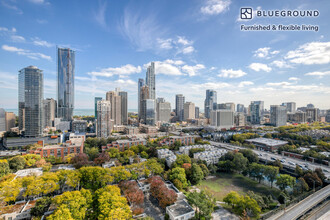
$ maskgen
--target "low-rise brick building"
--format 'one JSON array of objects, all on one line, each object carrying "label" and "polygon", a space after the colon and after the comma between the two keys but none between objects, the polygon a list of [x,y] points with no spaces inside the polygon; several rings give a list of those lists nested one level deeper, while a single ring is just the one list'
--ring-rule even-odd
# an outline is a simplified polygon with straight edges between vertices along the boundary
[{"label": "low-rise brick building", "polygon": [[119,140],[114,141],[110,144],[105,145],[107,146],[102,146],[102,151],[106,150],[113,147],[119,149],[117,150],[124,151],[126,147],[128,149],[131,147],[137,145],[146,145],[147,143],[147,141],[145,139],[141,138],[133,138],[129,139]]}]

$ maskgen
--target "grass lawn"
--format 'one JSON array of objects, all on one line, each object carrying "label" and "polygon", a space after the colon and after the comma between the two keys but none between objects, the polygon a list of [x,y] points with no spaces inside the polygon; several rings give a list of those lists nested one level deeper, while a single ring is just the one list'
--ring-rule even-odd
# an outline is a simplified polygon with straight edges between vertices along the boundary
[{"label": "grass lawn", "polygon": [[242,195],[250,190],[256,193],[275,196],[277,198],[280,192],[278,189],[268,187],[240,174],[217,173],[215,177],[213,178],[201,181],[197,187],[202,190],[204,190],[210,193],[219,201],[223,201],[223,198],[231,191],[236,191]]}]

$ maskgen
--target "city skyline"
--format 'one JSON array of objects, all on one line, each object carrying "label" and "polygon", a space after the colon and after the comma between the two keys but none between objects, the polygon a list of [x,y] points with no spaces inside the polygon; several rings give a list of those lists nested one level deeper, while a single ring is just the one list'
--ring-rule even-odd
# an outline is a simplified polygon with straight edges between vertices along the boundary
[{"label": "city skyline", "polygon": [[[156,4],[152,2],[145,8],[140,7],[134,2],[120,2],[112,3],[104,1],[90,3],[85,7],[79,8],[71,1],[61,19],[54,16],[60,7],[63,11],[62,3],[42,1],[37,4],[27,1],[18,3],[12,2],[16,9],[11,9],[5,4],[0,5],[1,18],[0,27],[1,56],[0,67],[0,93],[7,96],[0,96],[0,106],[6,109],[17,108],[18,98],[18,71],[26,66],[35,65],[44,72],[44,98],[56,98],[56,45],[71,48],[76,51],[75,80],[75,109],[93,109],[95,96],[105,97],[105,93],[119,87],[128,93],[128,109],[137,109],[138,102],[137,86],[138,78],[143,78],[151,61],[155,61],[156,83],[156,97],[163,97],[175,107],[175,94],[181,94],[204,111],[205,90],[209,89],[217,91],[219,103],[233,102],[248,106],[251,101],[264,101],[264,106],[269,110],[271,105],[279,105],[284,102],[297,102],[297,107],[306,106],[309,102],[321,109],[330,109],[330,103],[326,101],[330,98],[329,73],[330,53],[329,30],[326,23],[329,18],[329,3],[284,1],[267,3],[253,2],[245,4],[254,8],[260,7],[264,9],[316,9],[320,11],[320,16],[316,18],[257,18],[256,21],[263,23],[306,23],[317,24],[321,27],[318,32],[243,32],[238,29],[241,24],[254,24],[254,20],[246,22],[238,20],[239,10],[243,2],[219,1],[193,2],[187,6],[187,1],[177,2],[177,9],[168,12],[169,2]],[[77,24],[84,25],[86,30],[77,30],[59,35],[55,30],[67,29]],[[223,7],[218,10],[213,10],[212,3]],[[173,16],[176,22],[168,18],[167,13]],[[35,10],[40,11],[37,16],[33,16]],[[95,34],[85,34],[91,30]],[[133,8],[138,10],[133,14]]]}]

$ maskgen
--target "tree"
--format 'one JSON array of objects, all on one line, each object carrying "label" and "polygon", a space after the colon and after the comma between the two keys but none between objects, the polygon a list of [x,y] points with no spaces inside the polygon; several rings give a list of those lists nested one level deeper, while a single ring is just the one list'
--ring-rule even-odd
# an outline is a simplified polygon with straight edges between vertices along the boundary
[{"label": "tree", "polygon": [[48,217],[47,218],[47,219],[54,220],[74,220],[74,217],[73,219],[69,209],[66,205],[62,205],[58,207],[53,214]]},{"label": "tree", "polygon": [[303,170],[302,169],[302,168],[297,165],[296,164],[295,172],[298,176],[299,177],[303,176],[304,174]]},{"label": "tree", "polygon": [[309,186],[308,185],[303,177],[299,177],[297,183],[296,188],[297,186],[298,191],[299,189],[301,194],[302,193],[305,191],[308,191],[309,190]]},{"label": "tree", "polygon": [[99,167],[83,167],[78,170],[80,178],[80,182],[81,186],[82,187],[86,189],[90,189],[94,191],[105,186],[105,185],[109,184],[113,182],[114,178],[110,173],[110,169],[106,168],[106,169]]},{"label": "tree", "polygon": [[272,164],[271,162],[271,165],[279,167],[279,170],[282,170],[283,168],[283,164],[279,161],[281,160],[276,159]]},{"label": "tree", "polygon": [[286,174],[280,174],[279,178],[278,176],[277,178],[276,185],[283,191],[288,187],[294,188],[293,187],[295,184],[296,178]]},{"label": "tree", "polygon": [[248,171],[250,176],[256,178],[259,182],[259,184],[264,177],[264,174],[266,166],[261,164],[256,163],[252,163],[249,167],[249,171]]},{"label": "tree", "polygon": [[303,176],[303,177],[306,183],[308,184],[309,188],[315,189],[314,188],[324,185],[322,183],[322,181],[315,172],[309,172],[307,173]]},{"label": "tree", "polygon": [[147,159],[148,158],[148,154],[144,151],[143,150],[140,154],[142,158],[146,158]]},{"label": "tree", "polygon": [[91,148],[85,148],[86,154],[87,154],[90,161],[94,161],[94,159],[98,157],[99,153],[99,149],[97,147],[93,147]]},{"label": "tree", "polygon": [[88,161],[88,157],[87,155],[83,153],[80,153],[78,154],[74,157],[71,159],[71,163],[73,164],[76,169],[78,169],[84,166],[87,166],[91,163]]},{"label": "tree", "polygon": [[36,162],[40,160],[41,158],[41,156],[40,155],[32,154],[27,154],[22,157],[25,159],[25,164],[26,162],[25,166],[28,167],[34,166]]},{"label": "tree", "polygon": [[233,162],[235,165],[235,170],[239,172],[241,172],[246,169],[247,163],[248,163],[248,159],[243,156],[243,154],[239,153],[235,153],[234,157]]},{"label": "tree", "polygon": [[187,180],[186,177],[185,171],[184,169],[180,167],[177,167],[172,169],[170,175],[169,174],[169,179],[172,181],[176,179],[177,179],[182,183],[182,187],[185,188],[188,186]]},{"label": "tree", "polygon": [[210,172],[206,165],[205,164],[201,164],[199,165],[203,172],[204,176],[204,178],[208,176]]},{"label": "tree", "polygon": [[316,173],[318,177],[322,180],[323,183],[325,179],[326,181],[326,177],[323,172],[321,168],[316,168],[314,172]]},{"label": "tree", "polygon": [[157,176],[155,176],[148,179],[148,180],[150,184],[150,190],[151,194],[153,197],[158,199],[159,203],[159,204],[162,208],[166,208],[166,206],[173,204],[177,199],[177,195],[174,191],[167,188],[161,178]]},{"label": "tree", "polygon": [[153,159],[148,159],[146,163],[147,168],[149,169],[152,175],[161,175],[164,171],[164,170],[163,166],[159,163],[157,161],[155,158],[151,158]]},{"label": "tree", "polygon": [[240,149],[239,152],[243,154],[243,156],[247,158],[249,162],[249,163],[253,163],[253,162],[257,163],[259,160],[258,155],[255,153],[250,149]]},{"label": "tree", "polygon": [[269,180],[267,181],[271,182],[271,189],[273,185],[273,183],[276,179],[278,174],[279,174],[279,168],[274,166],[265,166],[265,171],[264,169],[265,177]]},{"label": "tree", "polygon": [[177,159],[176,160],[173,164],[173,167],[178,167],[176,166],[180,167],[185,163],[190,163],[191,165],[191,158],[187,155],[183,154],[181,155],[177,155]]},{"label": "tree", "polygon": [[55,173],[58,175],[60,188],[63,191],[65,185],[69,186],[75,189],[79,189],[80,181],[81,176],[80,175],[79,171],[73,170],[61,170]]},{"label": "tree", "polygon": [[26,162],[24,158],[20,156],[16,156],[8,160],[10,168],[11,170],[12,168],[13,172],[15,172],[24,168]]},{"label": "tree", "polygon": [[110,148],[107,150],[109,154],[110,158],[117,158],[117,160],[120,156],[120,153],[118,149],[116,148],[112,148],[114,147]]},{"label": "tree", "polygon": [[21,183],[16,179],[15,180],[9,179],[8,180],[1,183],[0,188],[0,200],[8,203],[16,201],[16,199],[19,195],[21,187]]},{"label": "tree", "polygon": [[223,200],[223,201],[229,205],[231,205],[233,209],[236,206],[240,200],[240,196],[236,191],[232,191],[226,195]]},{"label": "tree", "polygon": [[192,207],[196,210],[196,214],[197,219],[211,219],[211,215],[214,210],[216,204],[216,200],[210,195],[205,192],[205,191],[195,192],[188,193],[187,200]]},{"label": "tree", "polygon": [[4,160],[0,160],[0,178],[8,174],[9,172],[10,174],[10,169],[8,161],[5,159]]},{"label": "tree", "polygon": [[49,207],[50,207],[52,199],[49,197],[42,197],[36,201],[36,205],[31,209],[31,216],[36,217],[41,217],[46,212],[47,212]]},{"label": "tree", "polygon": [[197,184],[204,178],[204,174],[201,168],[198,164],[194,163],[192,165],[190,174],[189,179],[192,184]]},{"label": "tree", "polygon": [[104,151],[98,156],[98,157],[94,159],[94,163],[98,165],[100,165],[106,162],[110,161],[110,157],[108,152]]}]

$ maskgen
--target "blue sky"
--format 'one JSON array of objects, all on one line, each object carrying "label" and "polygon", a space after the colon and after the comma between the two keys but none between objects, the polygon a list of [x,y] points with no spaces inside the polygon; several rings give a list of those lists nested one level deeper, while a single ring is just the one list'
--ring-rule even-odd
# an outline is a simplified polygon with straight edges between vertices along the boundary
[{"label": "blue sky", "polygon": [[[215,89],[218,93],[218,103],[229,102],[248,104],[253,100],[264,100],[266,108],[271,104],[278,104],[289,101],[296,101],[298,107],[311,103],[322,109],[330,109],[330,1],[283,0],[275,1],[253,0],[236,1],[232,0],[218,0],[124,1],[104,1],[60,0],[56,1],[38,0],[0,0],[0,107],[9,108],[17,108],[17,76],[20,69],[30,65],[35,65],[44,71],[44,98],[52,97],[56,99],[56,45],[73,48],[76,52],[75,108],[93,108],[94,96],[105,97],[105,93],[118,87],[129,93],[129,109],[137,109],[137,78],[145,78],[146,66],[152,61],[156,61],[156,97],[163,97],[174,106],[175,94],[184,94],[187,101],[192,101],[203,110],[206,89]],[[249,21],[240,21],[239,16],[240,7],[245,6],[265,10],[286,9],[319,10],[320,14],[318,18],[256,18]],[[240,31],[241,24],[247,25],[258,24],[310,24],[319,26],[319,31]]]}]

